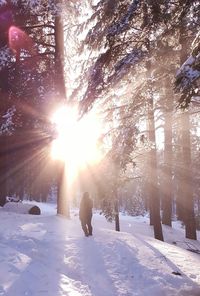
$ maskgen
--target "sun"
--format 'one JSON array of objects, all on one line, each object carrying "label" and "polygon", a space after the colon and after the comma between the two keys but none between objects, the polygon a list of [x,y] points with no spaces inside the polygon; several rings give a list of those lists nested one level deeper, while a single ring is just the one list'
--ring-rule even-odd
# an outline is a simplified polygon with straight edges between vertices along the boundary
[{"label": "sun", "polygon": [[98,146],[98,140],[101,133],[101,124],[99,120],[95,114],[89,114],[85,115],[82,119],[78,120],[78,112],[76,108],[67,108],[66,106],[58,109],[53,115],[51,120],[55,125],[58,134],[57,138],[53,141],[52,146],[51,152],[54,159],[58,159],[65,162],[65,163],[74,173],[85,167],[89,164],[93,164],[99,161],[102,157],[101,152]]}]

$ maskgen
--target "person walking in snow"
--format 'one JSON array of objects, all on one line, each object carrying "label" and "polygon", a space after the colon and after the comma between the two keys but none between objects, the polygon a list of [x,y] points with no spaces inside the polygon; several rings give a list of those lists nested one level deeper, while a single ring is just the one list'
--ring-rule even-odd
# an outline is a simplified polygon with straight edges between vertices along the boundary
[{"label": "person walking in snow", "polygon": [[85,236],[89,236],[92,235],[92,227],[91,223],[92,217],[92,213],[93,203],[90,197],[88,192],[85,192],[83,195],[83,196],[80,203],[79,218],[80,219],[82,228],[85,235]]}]

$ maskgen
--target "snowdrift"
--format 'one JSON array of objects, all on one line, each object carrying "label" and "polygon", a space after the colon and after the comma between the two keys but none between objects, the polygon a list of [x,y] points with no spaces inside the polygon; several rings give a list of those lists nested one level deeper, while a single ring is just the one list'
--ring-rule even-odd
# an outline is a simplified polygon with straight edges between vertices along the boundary
[{"label": "snowdrift", "polygon": [[40,208],[36,205],[32,204],[27,204],[29,203],[24,204],[20,202],[16,203],[17,202],[7,202],[3,207],[4,210],[8,212],[12,212],[24,214],[40,215],[41,213],[41,212]]}]

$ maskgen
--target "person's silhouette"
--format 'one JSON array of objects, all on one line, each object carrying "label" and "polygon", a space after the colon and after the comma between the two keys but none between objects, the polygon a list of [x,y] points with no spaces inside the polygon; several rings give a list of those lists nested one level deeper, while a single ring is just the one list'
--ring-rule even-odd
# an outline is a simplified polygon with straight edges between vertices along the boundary
[{"label": "person's silhouette", "polygon": [[83,196],[80,203],[79,217],[81,222],[81,225],[85,235],[86,236],[92,235],[92,229],[93,229],[91,224],[92,216],[92,211],[93,203],[89,196],[89,193],[87,192],[86,191],[83,195]]}]

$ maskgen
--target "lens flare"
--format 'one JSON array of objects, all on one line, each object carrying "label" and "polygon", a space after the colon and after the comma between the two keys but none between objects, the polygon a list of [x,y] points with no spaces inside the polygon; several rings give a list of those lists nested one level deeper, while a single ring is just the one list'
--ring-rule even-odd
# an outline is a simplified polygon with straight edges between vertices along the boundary
[{"label": "lens flare", "polygon": [[8,35],[9,39],[9,46],[13,52],[17,55],[20,55],[21,50],[26,50],[29,54],[34,55],[36,52],[33,40],[23,31],[17,27],[15,26],[11,26],[9,29]]}]

